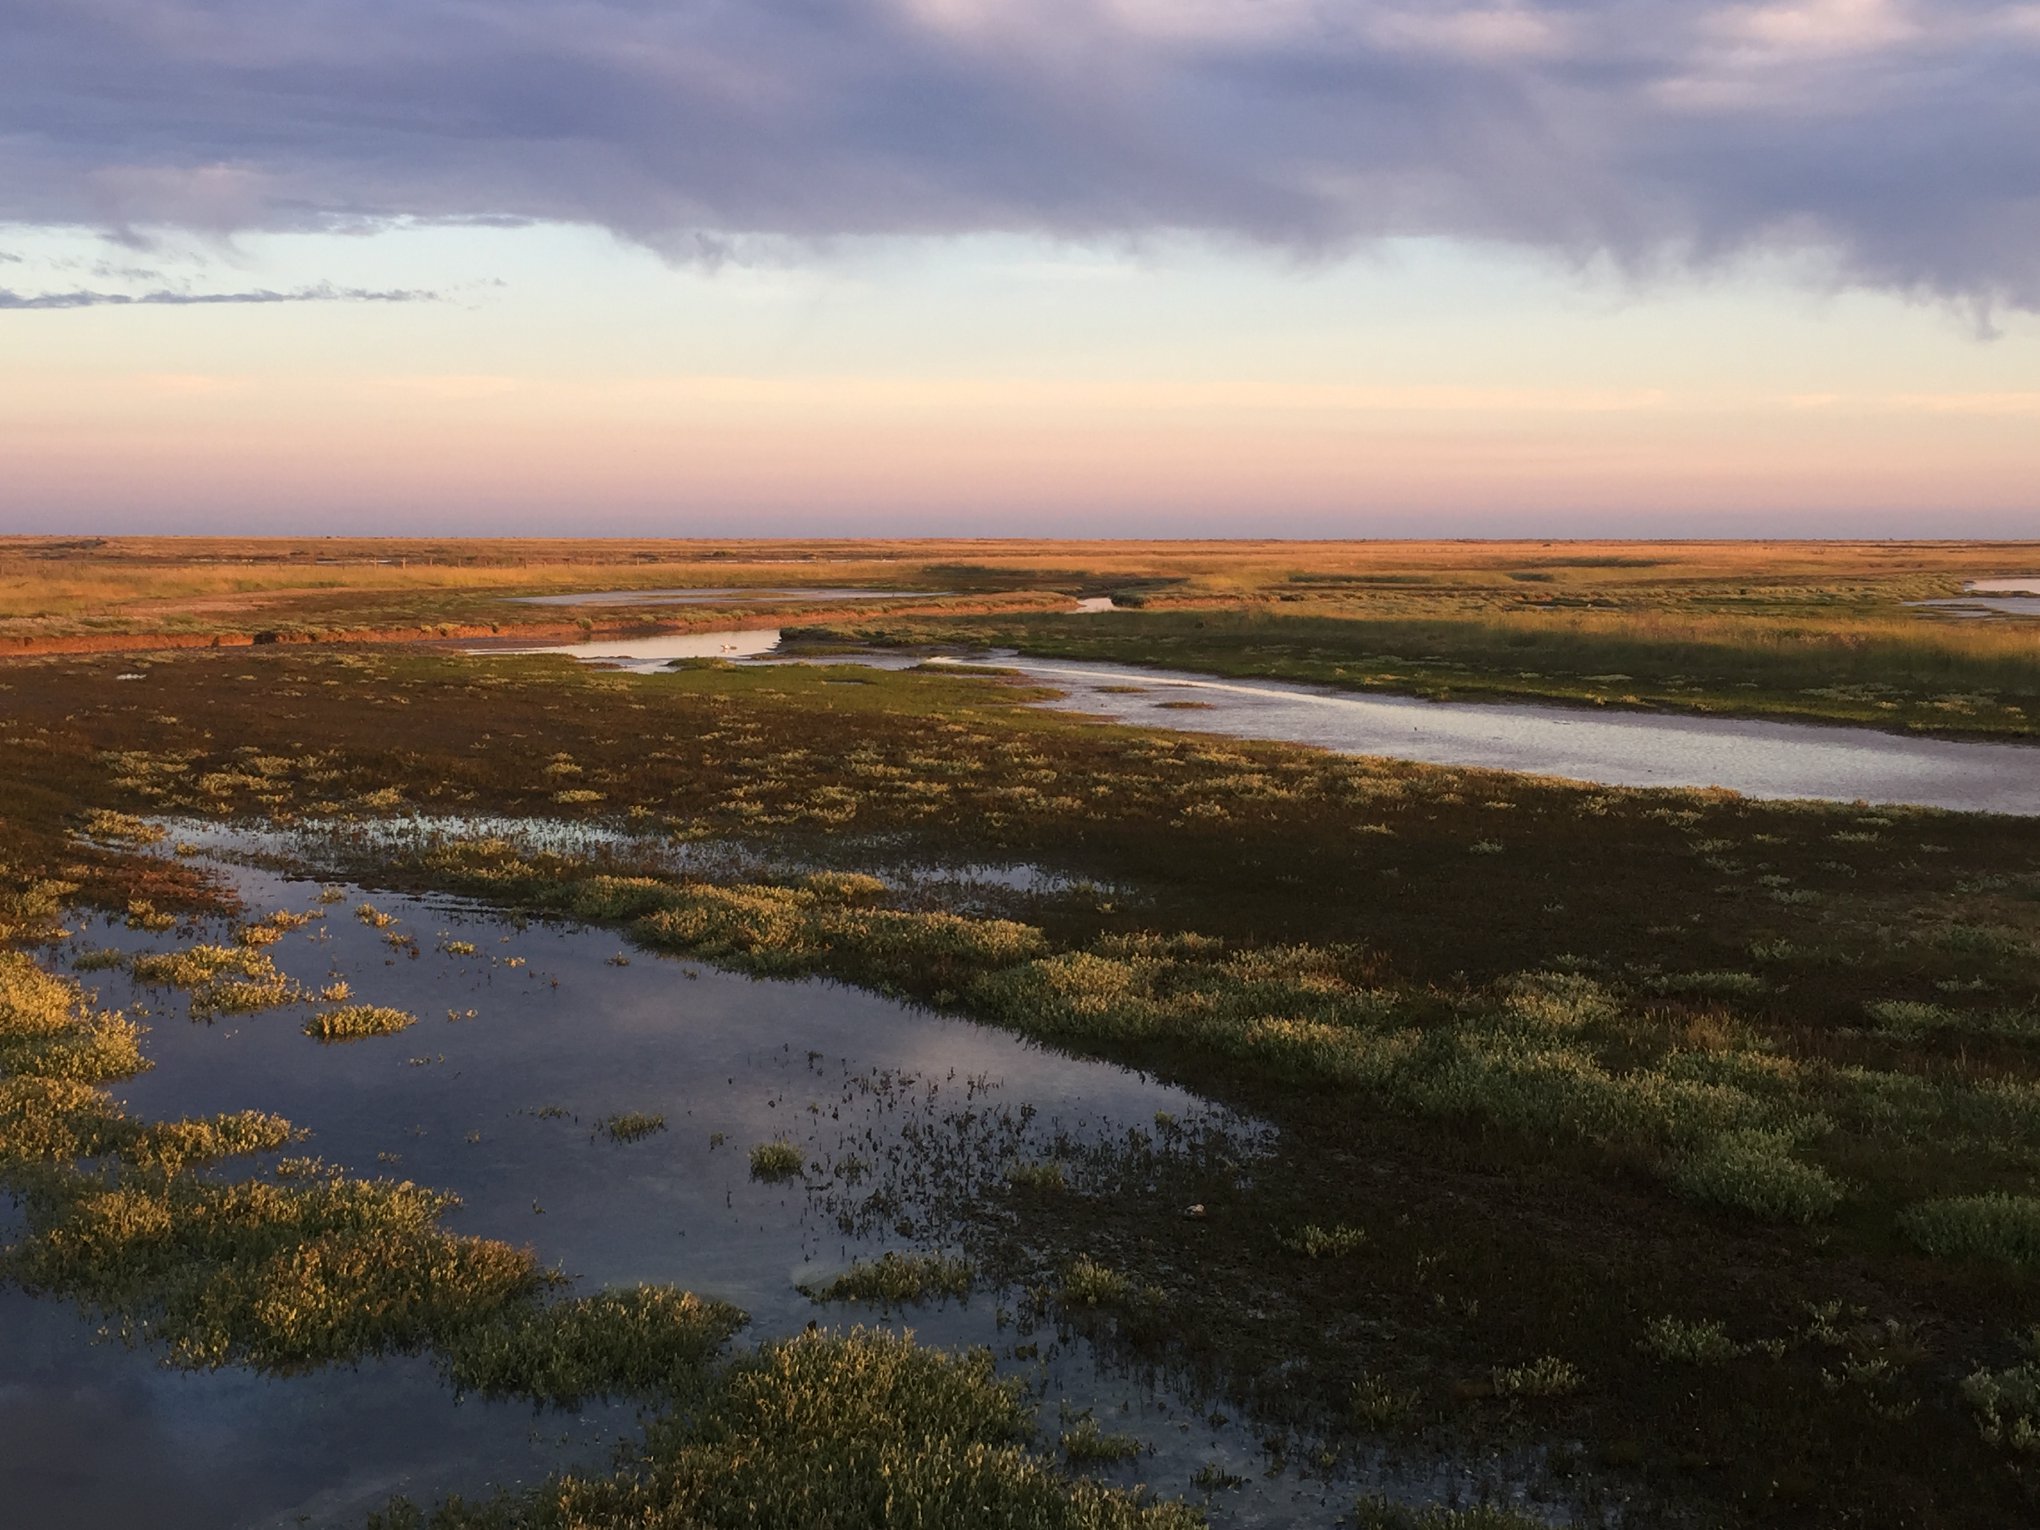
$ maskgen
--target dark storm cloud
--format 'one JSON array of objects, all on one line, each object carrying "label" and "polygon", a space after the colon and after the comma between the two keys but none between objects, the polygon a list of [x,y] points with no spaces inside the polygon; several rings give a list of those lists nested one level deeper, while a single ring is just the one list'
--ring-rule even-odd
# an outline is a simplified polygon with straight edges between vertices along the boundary
[{"label": "dark storm cloud", "polygon": [[1315,252],[1398,233],[1493,238],[1646,269],[1783,246],[1825,252],[1841,280],[2040,308],[2040,5],[1951,0],[1827,0],[1734,6],[1703,0],[1569,0],[1465,5],[1328,0],[0,0],[0,219],[114,228],[373,227],[394,219],[588,220],[673,252],[715,251],[729,238],[1012,231],[1130,237],[1185,230]]},{"label": "dark storm cloud", "polygon": [[364,302],[379,303],[435,300],[436,294],[408,290],[376,291],[322,286],[283,292],[262,289],[224,293],[188,293],[165,290],[136,294],[82,290],[24,294],[0,288],[0,311],[32,311],[67,310],[107,306],[191,306],[283,304],[313,302]]}]

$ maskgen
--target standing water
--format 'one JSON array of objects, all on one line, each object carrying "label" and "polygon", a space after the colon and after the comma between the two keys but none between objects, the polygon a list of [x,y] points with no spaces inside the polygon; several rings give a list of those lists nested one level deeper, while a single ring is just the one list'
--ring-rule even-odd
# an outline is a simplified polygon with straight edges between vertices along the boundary
[{"label": "standing water", "polygon": [[[152,1070],[113,1088],[123,1105],[150,1119],[246,1109],[276,1111],[311,1133],[302,1149],[361,1176],[391,1175],[459,1193],[450,1228],[529,1247],[585,1291],[640,1282],[669,1283],[736,1303],[751,1314],[738,1346],[800,1331],[806,1324],[911,1326],[924,1344],[988,1346],[1001,1370],[1036,1388],[1050,1439],[1063,1412],[1089,1411],[1147,1447],[1119,1476],[1181,1496],[1204,1467],[1244,1482],[1214,1510],[1221,1525],[1318,1523],[1353,1491],[1268,1467],[1246,1421],[1219,1418],[1210,1401],[1123,1371],[1084,1339],[1003,1310],[1023,1303],[996,1288],[903,1314],[815,1301],[801,1290],[888,1246],[944,1244],[957,1216],[1020,1162],[1065,1161],[1079,1184],[1164,1113],[1250,1168],[1266,1130],[1130,1069],[1065,1056],[999,1031],[821,981],[758,981],[624,949],[607,929],[508,919],[468,903],[328,886],[207,856],[253,912],[297,908],[320,916],[265,950],[304,989],[346,979],[358,1001],[408,1010],[420,1021],[399,1034],[328,1047],[303,1034],[301,1007],[196,1021],[180,991],[143,985],[101,956],[85,962],[79,979],[145,1022]],[[9,1523],[189,1527],[354,1526],[396,1492],[420,1501],[524,1485],[563,1467],[598,1472],[634,1429],[635,1409],[610,1405],[565,1412],[455,1397],[426,1360],[394,1357],[279,1379],[232,1368],[202,1374],[164,1369],[151,1351],[93,1342],[91,1324],[57,1301],[1,1293],[0,1496]],[[84,914],[61,959],[233,939],[227,923],[156,937]],[[795,1144],[808,1166],[794,1181],[764,1184],[749,1174],[748,1149],[776,1139]],[[663,1128],[631,1143],[610,1139],[600,1123],[624,1111],[662,1118]]]}]

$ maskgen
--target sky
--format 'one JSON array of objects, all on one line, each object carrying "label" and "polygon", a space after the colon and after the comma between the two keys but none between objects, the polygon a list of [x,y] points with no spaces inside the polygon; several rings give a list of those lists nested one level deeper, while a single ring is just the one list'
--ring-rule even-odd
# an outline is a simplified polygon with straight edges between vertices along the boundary
[{"label": "sky", "polygon": [[657,534],[2026,536],[2040,534],[2040,4],[1923,0],[1521,0],[0,0],[0,530]]}]

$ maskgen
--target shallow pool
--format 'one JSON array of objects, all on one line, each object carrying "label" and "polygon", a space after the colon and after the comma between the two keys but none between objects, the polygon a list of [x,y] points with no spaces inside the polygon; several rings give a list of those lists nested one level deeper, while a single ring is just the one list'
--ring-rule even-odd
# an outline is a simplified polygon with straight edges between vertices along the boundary
[{"label": "shallow pool", "polygon": [[[300,1149],[363,1175],[394,1175],[459,1194],[451,1228],[529,1247],[585,1290],[637,1282],[667,1282],[735,1302],[752,1315],[740,1345],[816,1323],[909,1326],[928,1344],[989,1346],[1002,1369],[1035,1385],[1051,1439],[1063,1409],[1092,1410],[1108,1430],[1140,1436],[1149,1453],[1116,1475],[1180,1495],[1208,1462],[1246,1480],[1214,1507],[1221,1525],[1317,1523],[1354,1491],[1270,1469],[1248,1426],[1148,1375],[1126,1375],[1087,1342],[1047,1326],[1023,1332],[1000,1306],[1020,1303],[995,1290],[903,1313],[814,1302],[798,1288],[886,1247],[929,1246],[1014,1163],[1054,1156],[1081,1166],[1167,1112],[1191,1129],[1219,1131],[1250,1162],[1267,1130],[1130,1069],[1064,1056],[1006,1033],[822,981],[759,981],[627,949],[612,930],[510,919],[469,903],[346,889],[322,903],[320,882],[211,857],[255,915],[283,907],[322,915],[265,950],[285,972],[311,989],[344,977],[358,1002],[409,1009],[421,1021],[398,1035],[324,1046],[302,1033],[303,1007],[195,1022],[180,991],[137,985],[123,968],[80,972],[80,980],[147,1021],[153,1070],[113,1088],[135,1112],[155,1118],[250,1108],[279,1112],[312,1134]],[[91,1324],[61,1302],[0,1292],[0,1519],[44,1526],[134,1522],[183,1528],[355,1525],[397,1491],[420,1501],[533,1481],[562,1465],[599,1469],[635,1425],[634,1409],[607,1405],[569,1413],[456,1398],[424,1360],[393,1358],[281,1380],[238,1369],[196,1374],[163,1369],[155,1352],[95,1341]],[[81,915],[63,959],[98,948],[157,949],[232,937],[225,923],[159,936]],[[810,1167],[799,1181],[766,1185],[749,1175],[748,1148],[779,1137],[800,1145]],[[601,1133],[600,1122],[623,1111],[663,1115],[666,1129],[627,1144]]]}]

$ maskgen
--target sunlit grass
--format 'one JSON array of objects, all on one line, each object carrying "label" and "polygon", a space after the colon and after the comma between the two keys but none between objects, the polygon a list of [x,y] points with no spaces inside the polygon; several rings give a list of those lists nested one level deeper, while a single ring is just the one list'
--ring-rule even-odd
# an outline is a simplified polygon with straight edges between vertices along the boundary
[{"label": "sunlit grass", "polygon": [[941,1296],[960,1298],[969,1295],[975,1272],[966,1260],[938,1254],[906,1254],[889,1250],[877,1261],[859,1261],[827,1281],[801,1287],[815,1302],[872,1302],[900,1305],[926,1301]]},{"label": "sunlit grass", "polygon": [[407,1011],[383,1006],[347,1005],[318,1012],[304,1026],[305,1033],[323,1042],[341,1042],[395,1034],[417,1024],[417,1016]]}]

